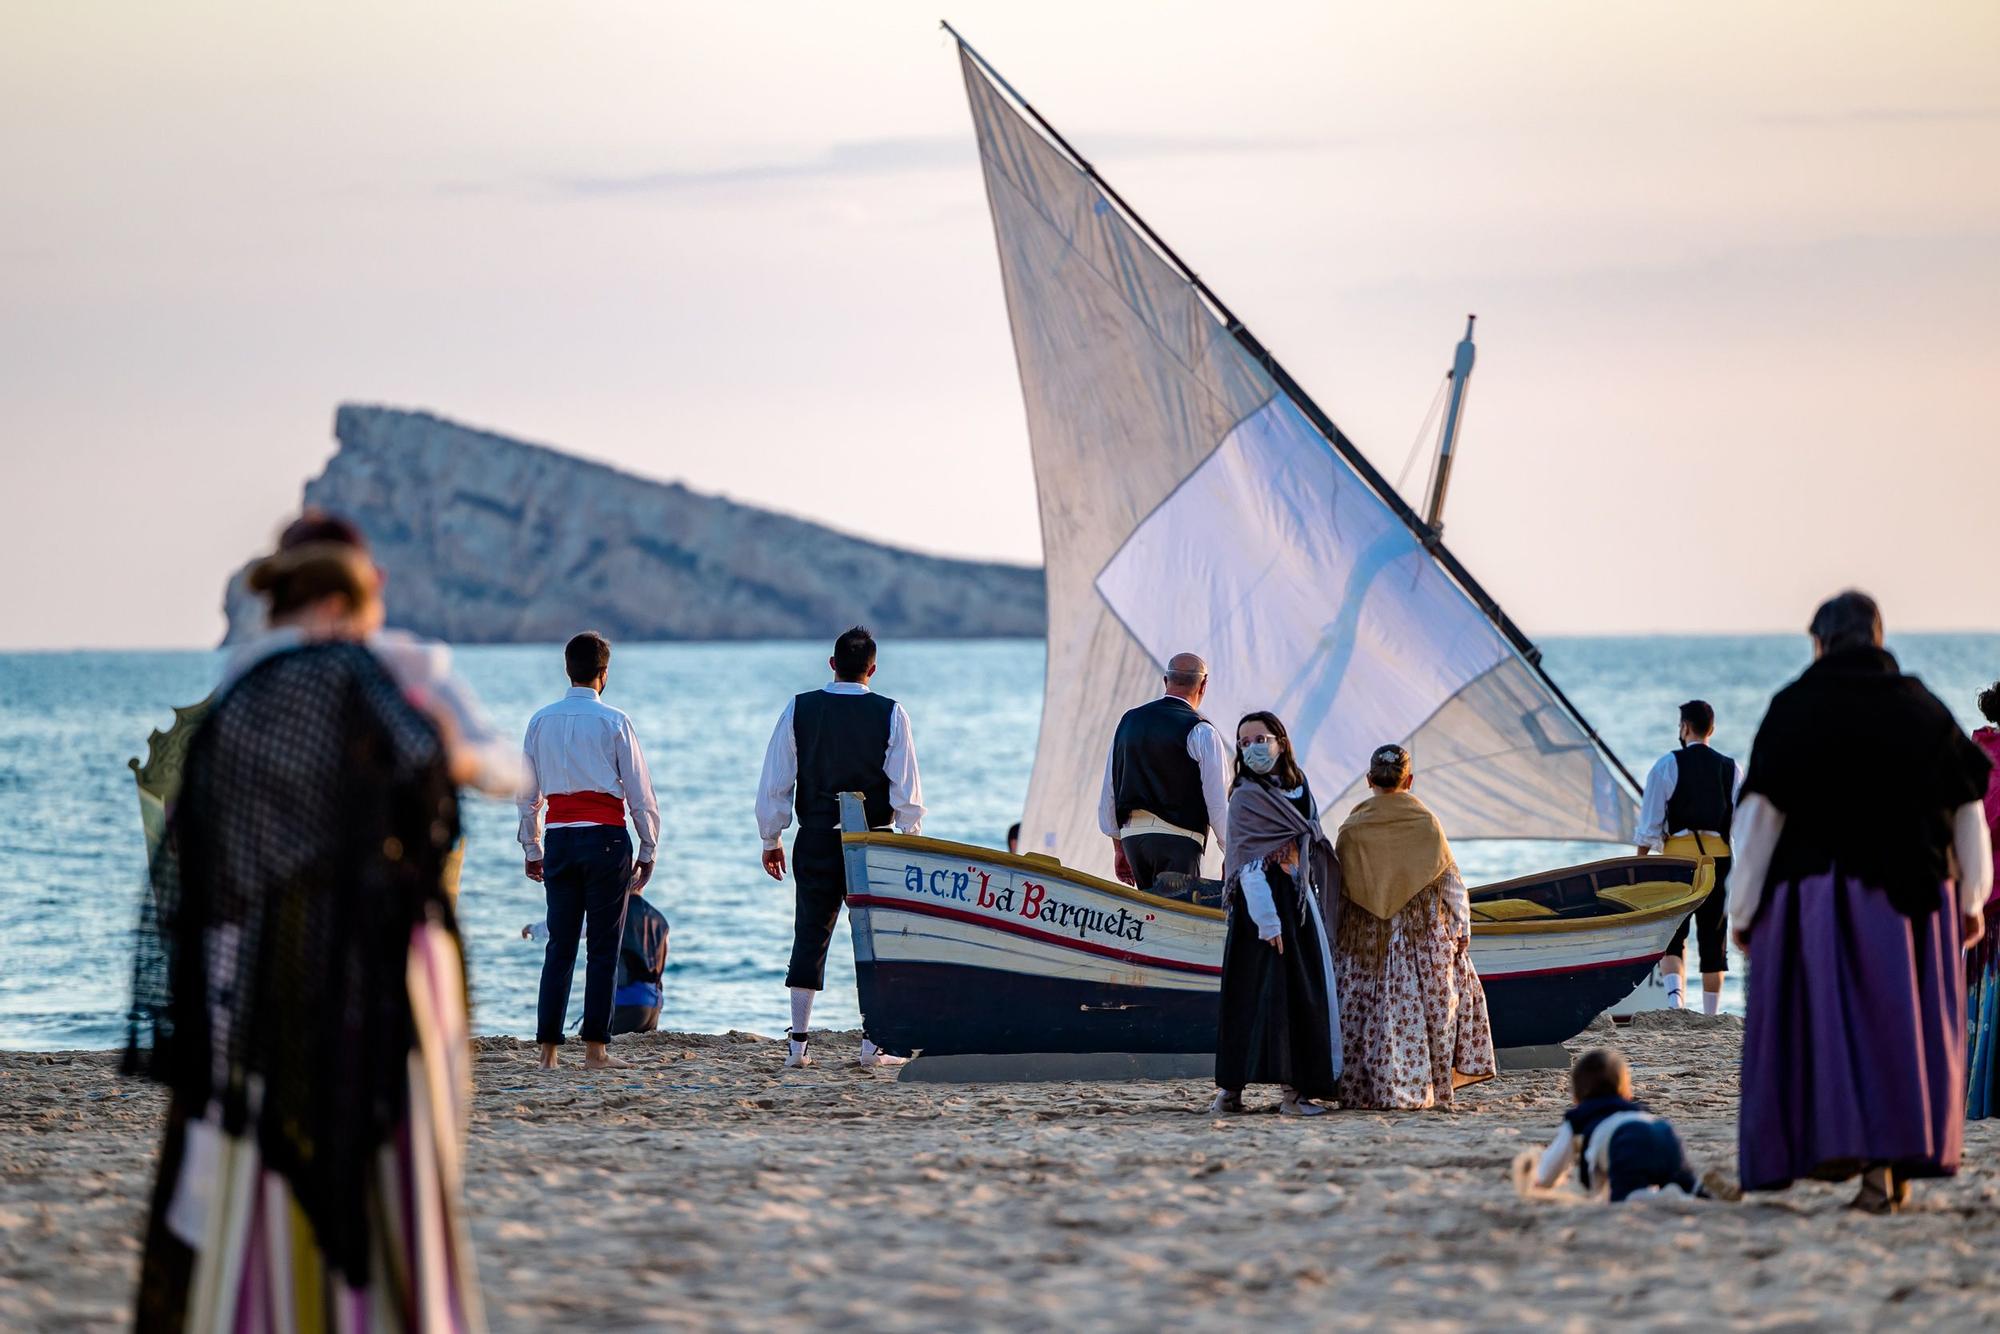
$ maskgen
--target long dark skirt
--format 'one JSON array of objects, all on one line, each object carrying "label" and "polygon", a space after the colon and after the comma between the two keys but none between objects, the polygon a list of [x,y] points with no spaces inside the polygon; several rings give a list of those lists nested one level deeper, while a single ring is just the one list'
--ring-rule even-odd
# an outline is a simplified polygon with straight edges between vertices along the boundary
[{"label": "long dark skirt", "polygon": [[1316,903],[1309,903],[1302,922],[1300,897],[1291,878],[1274,870],[1269,877],[1281,924],[1284,953],[1262,942],[1238,892],[1230,903],[1222,973],[1215,1077],[1218,1088],[1239,1091],[1250,1084],[1286,1084],[1306,1098],[1333,1098],[1340,1073],[1340,1029],[1325,935]]},{"label": "long dark skirt", "polygon": [[1751,929],[1739,1131],[1740,1178],[1745,1189],[1780,1190],[1800,1178],[1841,1180],[1878,1165],[1910,1178],[1952,1175],[1959,1166],[1965,1117],[1966,1067],[1965,979],[1960,927],[1949,884],[1940,886],[1937,911],[1914,919],[1897,912],[1883,891],[1850,877],[1828,873],[1772,887]]}]

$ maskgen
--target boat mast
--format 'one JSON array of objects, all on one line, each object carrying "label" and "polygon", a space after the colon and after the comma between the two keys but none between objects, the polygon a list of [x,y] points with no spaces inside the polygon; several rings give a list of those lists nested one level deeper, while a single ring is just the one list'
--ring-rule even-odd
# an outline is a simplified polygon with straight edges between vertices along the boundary
[{"label": "boat mast", "polygon": [[1641,786],[1636,778],[1555,682],[1542,663],[1542,653],[1387,480],[1227,305],[1061,133],[946,20],[939,24],[1000,89],[1004,90],[1058,149],[1065,154],[1207,303],[1244,352],[1257,363],[1384,505],[1404,523],[1472,601],[1482,611],[1635,793]]},{"label": "boat mast", "polygon": [[1456,348],[1453,366],[1449,374],[1452,385],[1449,402],[1441,427],[1438,459],[1425,520],[1434,537],[1441,537],[1443,530],[1443,513],[1453,460],[1453,452],[1464,412],[1466,391],[1475,360],[1473,333],[1476,315],[1469,315],[1465,335]]}]

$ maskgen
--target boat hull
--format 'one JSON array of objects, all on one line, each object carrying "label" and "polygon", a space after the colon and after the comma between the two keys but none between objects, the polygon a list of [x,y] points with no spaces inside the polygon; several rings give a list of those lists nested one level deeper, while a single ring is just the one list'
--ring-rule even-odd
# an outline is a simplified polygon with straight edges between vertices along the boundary
[{"label": "boat hull", "polygon": [[904,960],[856,964],[860,1003],[871,1038],[889,1049],[941,1055],[1047,1052],[1200,1053],[1215,1046],[1218,994],[1213,988],[1195,991],[1120,985],[950,963]]},{"label": "boat hull", "polygon": [[[920,838],[878,833],[849,833],[846,842],[848,893],[861,1010],[870,1036],[887,1048],[940,1055],[1051,1052],[1200,1053],[1214,1050],[1225,922],[1220,910],[1169,901],[1069,871],[1053,862]],[[1572,920],[1474,924],[1472,958],[1484,984],[1497,1047],[1533,1046],[1565,1041],[1630,992],[1663,952],[1679,920],[1699,899],[1693,892],[1646,910]]]}]

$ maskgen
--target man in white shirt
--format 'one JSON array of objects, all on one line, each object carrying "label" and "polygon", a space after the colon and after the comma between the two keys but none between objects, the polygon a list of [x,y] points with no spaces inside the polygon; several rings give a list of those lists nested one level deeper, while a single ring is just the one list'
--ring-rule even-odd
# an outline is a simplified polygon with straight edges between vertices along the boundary
[{"label": "man in white shirt", "polygon": [[[580,931],[586,935],[586,975],[581,1036],[586,1048],[585,1068],[612,1068],[626,1065],[606,1052],[626,894],[643,890],[653,872],[660,831],[658,808],[646,764],[629,717],[599,699],[608,677],[610,645],[601,635],[584,631],[564,648],[570,687],[564,698],[538,711],[529,722],[523,745],[527,776],[518,804],[527,878],[545,885],[549,934],[538,999],[537,1034],[543,1068],[554,1068],[562,1041]],[[636,862],[625,822],[628,810],[639,842]]]},{"label": "man in white shirt", "polygon": [[1642,798],[1637,848],[1641,854],[1666,852],[1678,856],[1715,859],[1714,889],[1690,917],[1682,921],[1660,965],[1671,1008],[1684,1005],[1686,963],[1684,953],[1691,921],[1695,926],[1706,1014],[1717,1015],[1726,967],[1726,881],[1731,868],[1730,839],[1736,795],[1743,777],[1734,759],[1709,747],[1716,727],[1714,708],[1703,700],[1691,700],[1680,707],[1679,750],[1664,754],[1648,774]]},{"label": "man in white shirt", "polygon": [[[808,1028],[814,995],[823,988],[825,963],[846,891],[840,832],[839,794],[852,790],[863,795],[869,826],[918,833],[924,811],[910,720],[898,702],[872,692],[868,683],[876,670],[877,646],[866,627],[855,626],[838,637],[829,663],[835,679],[823,688],[798,695],[783,711],[768,745],[756,802],[764,871],[777,881],[787,873],[782,837],[795,809],[800,823],[791,854],[796,893],[794,944],[786,976],[792,1006],[787,1068],[809,1065]],[[860,1062],[866,1066],[901,1063],[864,1037]]]},{"label": "man in white shirt", "polygon": [[1108,755],[1099,809],[1100,830],[1113,841],[1117,878],[1146,891],[1162,871],[1198,875],[1206,842],[1211,836],[1219,849],[1225,841],[1232,765],[1229,750],[1216,728],[1199,714],[1208,678],[1207,664],[1197,655],[1181,652],[1168,661],[1161,697],[1122,716]]}]

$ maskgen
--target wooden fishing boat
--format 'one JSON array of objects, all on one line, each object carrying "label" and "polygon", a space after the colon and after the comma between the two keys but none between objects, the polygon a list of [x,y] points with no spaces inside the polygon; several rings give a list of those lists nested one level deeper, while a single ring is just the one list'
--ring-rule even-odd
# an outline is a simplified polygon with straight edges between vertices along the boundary
[{"label": "wooden fishing boat", "polygon": [[[1064,866],[1050,857],[1022,856],[942,840],[867,830],[857,810],[847,811],[844,851],[860,1005],[868,1033],[886,1046],[936,1055],[1068,1052],[1201,1053],[1214,1050],[1225,923],[1221,909],[1151,895]],[[1524,1047],[1563,1042],[1628,993],[1661,956],[1676,927],[1710,890],[1713,864],[1663,857],[1623,857],[1507,881],[1473,890],[1473,959],[1486,991],[1497,1047]]]},{"label": "wooden fishing boat", "polygon": [[[1475,357],[1470,319],[1442,391],[1438,446],[1420,513],[1240,319],[1055,126],[960,37],[958,51],[994,229],[1038,490],[1049,621],[1041,733],[1020,827],[1025,857],[850,828],[847,869],[862,1010],[876,1040],[938,1054],[1064,1052],[1190,1053],[1212,1049],[1225,920],[1217,910],[1116,885],[1098,808],[1107,755],[1121,714],[1157,694],[1164,663],[1188,650],[1215,664],[1203,709],[1219,725],[1265,708],[1282,716],[1329,828],[1367,796],[1368,756],[1391,740],[1414,755],[1421,796],[1450,838],[1634,844],[1638,783],[1551,675],[1538,648],[1444,541],[1444,507]],[[1489,886],[1475,892],[1474,961],[1485,981],[1498,1044],[1516,1047],[1562,1042],[1632,991],[1706,892],[1712,871],[1695,862],[1625,856]]]}]

